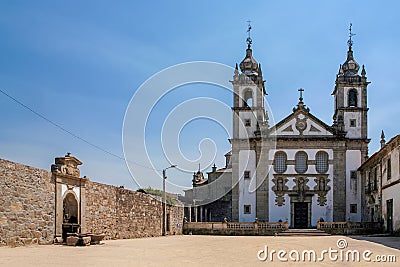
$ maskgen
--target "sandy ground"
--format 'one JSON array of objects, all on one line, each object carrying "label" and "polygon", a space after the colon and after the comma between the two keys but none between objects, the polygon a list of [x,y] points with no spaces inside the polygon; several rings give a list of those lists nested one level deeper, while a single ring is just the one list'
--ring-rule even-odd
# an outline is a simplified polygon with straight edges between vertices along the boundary
[{"label": "sandy ground", "polygon": [[[143,266],[394,266],[400,266],[400,250],[394,248],[400,248],[400,239],[391,237],[370,238],[333,236],[321,237],[258,237],[242,236],[238,237],[222,236],[172,236],[168,237],[105,241],[103,245],[84,247],[71,247],[56,245],[21,247],[14,248],[4,247],[0,249],[0,266]],[[275,253],[273,260],[260,261],[257,256],[259,250],[263,250],[267,245],[269,250],[284,250],[288,253],[296,248],[301,254],[303,250],[315,250],[319,258],[322,250],[332,248],[340,251],[357,250],[361,253],[366,250],[372,250],[371,262],[366,262],[362,258],[360,262],[332,261],[326,253],[325,258],[322,262],[295,262],[289,259],[287,254],[283,258],[287,258],[288,262],[280,262]],[[395,255],[397,262],[392,263],[373,262],[376,255]],[[347,247],[341,250],[337,246],[337,242],[340,237],[347,241]],[[260,253],[261,258],[266,254]]]}]

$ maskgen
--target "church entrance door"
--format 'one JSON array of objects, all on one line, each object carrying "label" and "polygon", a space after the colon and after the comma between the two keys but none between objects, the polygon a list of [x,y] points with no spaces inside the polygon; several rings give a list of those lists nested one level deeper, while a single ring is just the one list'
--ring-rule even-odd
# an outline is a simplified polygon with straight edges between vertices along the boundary
[{"label": "church entrance door", "polygon": [[294,205],[294,216],[293,227],[297,229],[308,228],[308,203],[306,202],[295,202]]}]

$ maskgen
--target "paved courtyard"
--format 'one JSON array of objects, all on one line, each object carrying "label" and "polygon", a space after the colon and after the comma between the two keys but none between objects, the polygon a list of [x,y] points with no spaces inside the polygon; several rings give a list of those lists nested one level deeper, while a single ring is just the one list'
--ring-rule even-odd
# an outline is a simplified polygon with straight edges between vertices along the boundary
[{"label": "paved courtyard", "polygon": [[[51,245],[45,246],[35,246],[11,248],[6,247],[0,248],[0,266],[295,266],[299,265],[304,266],[399,266],[400,258],[400,251],[375,242],[385,243],[393,247],[400,247],[400,239],[391,237],[372,238],[374,243],[358,237],[353,238],[340,236],[314,237],[258,237],[242,236],[238,237],[224,236],[172,236],[166,237],[105,241],[103,245],[84,247],[71,247]],[[325,259],[321,262],[295,262],[289,259],[288,254],[293,250],[297,250],[300,254],[305,250],[315,250],[319,259],[322,250],[329,250],[330,246],[334,250],[344,251],[357,250],[362,254],[365,250],[369,250],[373,253],[367,257],[372,260],[368,263],[362,259],[358,262],[334,261],[329,259],[329,255],[324,253]],[[284,250],[288,253],[281,257],[289,260],[282,263],[274,252],[272,263],[268,257],[265,262],[257,259],[258,251],[263,250],[268,246],[268,254],[273,250]],[[397,263],[378,263],[373,261],[377,255],[395,255]],[[342,238],[347,242],[347,247],[340,250],[337,245],[337,241]],[[296,253],[292,252],[291,256],[296,259]],[[260,258],[264,257],[266,253],[260,253]],[[332,254],[332,258],[341,254]]]}]

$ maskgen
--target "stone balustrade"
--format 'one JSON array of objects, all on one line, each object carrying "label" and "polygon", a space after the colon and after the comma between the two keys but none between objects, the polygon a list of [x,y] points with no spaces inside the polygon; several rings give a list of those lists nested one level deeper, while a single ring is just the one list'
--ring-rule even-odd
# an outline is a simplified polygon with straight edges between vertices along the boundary
[{"label": "stone balustrade", "polygon": [[278,233],[288,229],[289,225],[287,220],[284,222],[185,222],[183,230],[184,234],[196,234],[200,235],[202,234],[206,235],[210,234],[217,235],[274,235]]},{"label": "stone balustrade", "polygon": [[367,234],[382,233],[383,229],[381,222],[323,222],[317,221],[317,229],[322,230],[330,234],[341,234],[345,235],[358,234]]}]

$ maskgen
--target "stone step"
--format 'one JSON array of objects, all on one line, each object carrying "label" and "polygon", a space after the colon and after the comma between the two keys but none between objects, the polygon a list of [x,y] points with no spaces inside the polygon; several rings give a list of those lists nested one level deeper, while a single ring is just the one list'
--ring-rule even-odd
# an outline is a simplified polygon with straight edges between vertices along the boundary
[{"label": "stone step", "polygon": [[315,229],[289,229],[278,234],[278,236],[328,236],[331,235],[321,230]]}]

